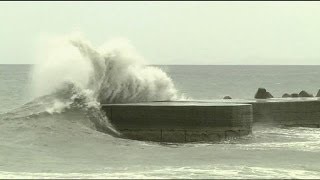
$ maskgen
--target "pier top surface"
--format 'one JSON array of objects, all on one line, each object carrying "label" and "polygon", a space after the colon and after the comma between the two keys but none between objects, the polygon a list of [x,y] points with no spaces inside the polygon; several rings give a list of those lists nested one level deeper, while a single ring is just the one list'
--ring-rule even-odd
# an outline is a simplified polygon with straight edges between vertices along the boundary
[{"label": "pier top surface", "polygon": [[214,102],[231,103],[240,103],[245,104],[250,103],[268,103],[293,102],[301,102],[316,101],[320,101],[320,98],[318,97],[298,97],[296,98],[279,98],[261,99],[224,99],[206,100],[199,100],[196,102]]},{"label": "pier top surface", "polygon": [[250,104],[243,103],[231,103],[233,102],[226,103],[221,101],[221,102],[216,101],[218,102],[211,101],[213,102],[201,101],[155,101],[151,102],[147,102],[131,103],[126,103],[120,104],[122,103],[112,104],[102,104],[102,106],[215,106],[213,107],[221,106],[225,107],[236,106],[250,106]]},{"label": "pier top surface", "polygon": [[234,106],[247,106],[253,103],[265,103],[296,102],[316,101],[320,101],[320,97],[303,98],[299,97],[301,98],[282,98],[260,99],[224,99],[202,100],[194,100],[172,101],[158,101],[148,102],[126,103],[122,103],[106,104],[102,104],[102,106],[216,106],[214,107],[221,106],[227,107]]}]

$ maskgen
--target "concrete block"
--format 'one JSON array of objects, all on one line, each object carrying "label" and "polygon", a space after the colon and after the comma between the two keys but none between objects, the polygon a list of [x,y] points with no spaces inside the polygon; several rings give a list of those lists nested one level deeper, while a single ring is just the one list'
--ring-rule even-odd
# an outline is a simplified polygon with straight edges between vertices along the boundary
[{"label": "concrete block", "polygon": [[[116,104],[107,104],[102,106],[109,120],[115,127],[118,131],[123,132],[124,137],[132,139],[157,141],[168,142],[183,142],[206,141],[215,141],[227,136],[237,137],[251,133],[252,123],[252,106],[248,104],[212,103],[180,102],[150,102],[148,103]],[[239,134],[239,130],[244,130],[243,133]]]}]

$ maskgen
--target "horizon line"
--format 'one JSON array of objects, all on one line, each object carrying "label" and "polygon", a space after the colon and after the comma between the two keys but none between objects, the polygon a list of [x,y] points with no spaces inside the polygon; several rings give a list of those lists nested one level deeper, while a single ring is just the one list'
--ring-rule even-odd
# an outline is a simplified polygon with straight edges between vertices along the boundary
[{"label": "horizon line", "polygon": [[[320,64],[145,64],[148,66],[181,66],[319,66]],[[37,65],[35,64],[0,64],[1,65]]]}]

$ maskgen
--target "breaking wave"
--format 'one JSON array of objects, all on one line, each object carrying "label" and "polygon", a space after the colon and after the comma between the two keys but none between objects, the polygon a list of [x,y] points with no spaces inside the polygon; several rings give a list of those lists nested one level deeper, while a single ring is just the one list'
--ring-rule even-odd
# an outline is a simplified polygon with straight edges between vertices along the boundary
[{"label": "breaking wave", "polygon": [[121,39],[113,40],[98,48],[94,48],[90,43],[80,38],[60,38],[55,40],[50,43],[49,50],[46,50],[45,56],[35,67],[33,77],[35,84],[35,92],[39,94],[48,94],[58,89],[66,83],[71,83],[83,90],[95,100],[100,103],[121,103],[151,101],[159,101],[174,100],[178,99],[177,91],[170,77],[160,69],[156,67],[148,66],[142,57],[138,55],[133,47],[128,41]]},{"label": "breaking wave", "polygon": [[[136,52],[134,48],[127,40],[121,39],[112,40],[98,48],[93,47],[90,43],[79,36],[74,37],[60,37],[51,39],[41,46],[41,50],[38,59],[38,63],[34,66],[32,76],[34,97],[38,97],[34,100],[2,116],[5,119],[28,118],[38,116],[53,116],[59,114],[67,115],[71,111],[80,111],[85,114],[93,125],[95,129],[116,136],[120,135],[109,122],[104,112],[100,111],[101,104],[110,103],[123,103],[153,101],[168,101],[183,98],[177,91],[170,77],[160,69],[156,67],[148,66],[143,58]],[[64,117],[67,119],[72,117]]]}]

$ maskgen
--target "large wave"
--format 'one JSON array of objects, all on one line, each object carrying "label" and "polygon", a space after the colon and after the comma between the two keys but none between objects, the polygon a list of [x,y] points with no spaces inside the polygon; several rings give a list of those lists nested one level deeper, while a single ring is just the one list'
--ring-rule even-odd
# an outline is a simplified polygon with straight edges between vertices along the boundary
[{"label": "large wave", "polygon": [[126,41],[122,39],[113,40],[98,48],[94,48],[89,42],[79,38],[60,38],[50,43],[49,50],[45,51],[44,56],[35,67],[33,77],[35,84],[35,92],[39,94],[47,94],[53,92],[67,82],[71,83],[92,95],[92,97],[100,103],[122,103],[148,101],[161,101],[174,100],[178,99],[177,91],[170,77],[160,69],[156,67],[148,66],[142,57],[137,54],[133,47]]},{"label": "large wave", "polygon": [[108,119],[100,109],[100,105],[106,103],[123,103],[153,101],[167,101],[176,100],[182,98],[178,93],[170,77],[160,69],[156,67],[148,66],[145,60],[136,52],[134,48],[127,40],[121,39],[112,40],[98,48],[94,48],[88,41],[78,37],[63,37],[50,40],[43,48],[39,57],[38,62],[34,67],[32,76],[34,87],[33,91],[38,98],[34,101],[25,105],[23,109],[38,109],[38,114],[43,112],[51,114],[63,113],[67,110],[71,111],[75,109],[85,113],[96,129],[114,135],[120,135],[108,121]]}]

